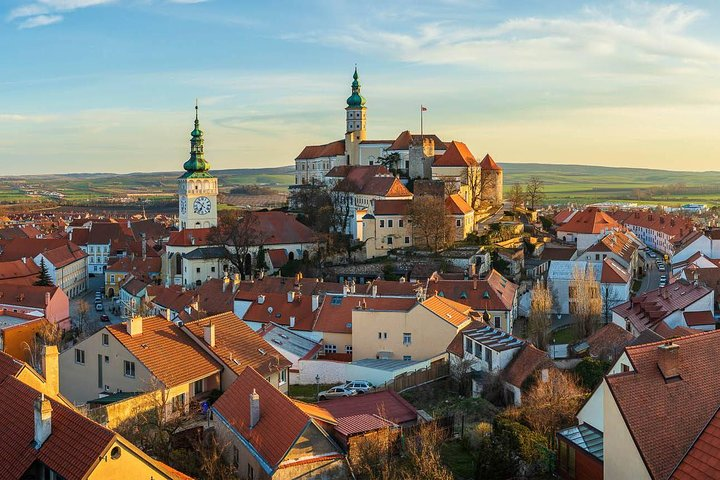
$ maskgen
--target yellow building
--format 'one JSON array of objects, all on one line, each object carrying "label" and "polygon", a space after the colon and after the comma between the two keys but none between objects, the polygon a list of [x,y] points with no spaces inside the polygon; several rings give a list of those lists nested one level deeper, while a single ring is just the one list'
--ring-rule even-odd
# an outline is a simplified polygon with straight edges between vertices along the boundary
[{"label": "yellow building", "polygon": [[1,449],[3,478],[26,478],[122,480],[129,479],[148,480],[171,479],[180,480],[189,478],[146,455],[123,437],[83,416],[57,392],[57,349],[52,347],[45,350],[43,361],[44,378],[27,365],[0,352],[0,419],[0,438],[4,439]]},{"label": "yellow building", "polygon": [[372,212],[367,214],[362,218],[366,258],[371,258],[388,255],[389,249],[411,247],[413,243],[412,227],[409,216],[410,207],[412,200],[375,200],[372,205]]},{"label": "yellow building", "polygon": [[465,239],[469,233],[474,232],[474,211],[463,198],[460,194],[451,194],[445,200],[445,205],[446,213],[452,217],[452,222],[455,233],[455,241],[461,241]]},{"label": "yellow building", "polygon": [[380,359],[425,360],[444,353],[447,347],[460,330],[470,323],[470,307],[436,295],[421,302],[415,302],[408,309],[391,311],[374,309],[371,305],[362,305],[352,311],[352,350],[354,359],[376,358]]}]

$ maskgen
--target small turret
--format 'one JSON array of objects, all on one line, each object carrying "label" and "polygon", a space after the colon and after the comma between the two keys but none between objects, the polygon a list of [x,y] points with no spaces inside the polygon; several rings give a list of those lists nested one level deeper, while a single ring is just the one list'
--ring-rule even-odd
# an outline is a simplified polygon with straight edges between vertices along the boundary
[{"label": "small turret", "polygon": [[190,158],[184,163],[183,167],[188,174],[199,172],[207,172],[211,167],[204,157],[204,146],[203,133],[200,127],[199,121],[198,106],[196,101],[195,111],[196,109],[196,114],[193,131],[191,133],[191,145]]}]

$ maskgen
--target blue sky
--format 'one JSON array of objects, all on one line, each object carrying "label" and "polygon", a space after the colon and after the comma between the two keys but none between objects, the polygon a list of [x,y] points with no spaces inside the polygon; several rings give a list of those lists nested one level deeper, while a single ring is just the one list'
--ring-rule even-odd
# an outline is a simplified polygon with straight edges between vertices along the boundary
[{"label": "blue sky", "polygon": [[611,2],[466,0],[352,2],[348,1],[128,0],[3,0],[0,4],[0,129],[0,153],[6,160],[5,174],[179,170],[187,155],[195,97],[199,98],[208,159],[215,169],[288,165],[305,145],[341,139],[344,133],[343,110],[354,64],[358,64],[368,108],[368,138],[393,138],[404,129],[419,130],[418,105],[427,104],[426,131],[467,143],[477,157],[489,152],[499,162],[554,162],[692,170],[715,170],[720,150],[716,129],[720,122],[720,6],[712,1],[677,3],[626,1]]}]

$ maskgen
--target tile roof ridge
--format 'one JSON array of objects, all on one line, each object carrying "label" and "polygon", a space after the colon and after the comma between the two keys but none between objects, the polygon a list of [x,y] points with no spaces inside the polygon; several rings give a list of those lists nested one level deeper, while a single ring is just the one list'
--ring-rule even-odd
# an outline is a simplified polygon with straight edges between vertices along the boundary
[{"label": "tile roof ridge", "polygon": [[699,329],[696,333],[681,336],[669,339],[665,339],[654,342],[636,345],[632,345],[626,346],[626,350],[641,350],[645,348],[649,349],[649,347],[658,346],[664,344],[668,342],[675,342],[679,340],[685,340],[690,338],[694,339],[698,338],[702,336],[707,336],[712,334],[716,334],[720,333],[720,330],[700,331]]},{"label": "tile roof ridge", "polygon": [[713,421],[720,411],[720,404],[712,413],[707,421],[690,444],[687,449],[681,457],[668,478],[674,478],[675,473],[680,466],[684,462],[686,457],[695,446],[695,445],[702,435],[704,434],[708,427]]}]

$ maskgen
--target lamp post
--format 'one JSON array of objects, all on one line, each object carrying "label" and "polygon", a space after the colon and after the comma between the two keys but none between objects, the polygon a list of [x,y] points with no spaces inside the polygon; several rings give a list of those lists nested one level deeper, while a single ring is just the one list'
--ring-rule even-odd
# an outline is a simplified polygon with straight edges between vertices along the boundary
[{"label": "lamp post", "polygon": [[319,399],[319,383],[320,379],[319,374],[316,374],[315,381],[316,379],[316,401],[320,400]]}]

